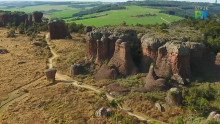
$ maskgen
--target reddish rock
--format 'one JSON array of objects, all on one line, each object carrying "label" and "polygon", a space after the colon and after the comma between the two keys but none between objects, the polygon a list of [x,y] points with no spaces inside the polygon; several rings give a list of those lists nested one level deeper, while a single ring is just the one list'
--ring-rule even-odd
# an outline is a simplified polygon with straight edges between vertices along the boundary
[{"label": "reddish rock", "polygon": [[178,88],[172,88],[168,91],[167,95],[165,99],[167,104],[173,106],[178,106],[182,104],[182,93],[180,89]]},{"label": "reddish rock", "polygon": [[79,64],[73,64],[75,65],[71,65],[70,72],[70,76],[72,77],[76,77],[74,76],[79,75],[83,73],[84,71],[83,66],[82,66]]},{"label": "reddish rock", "polygon": [[120,73],[124,75],[130,75],[135,74],[139,71],[138,70],[135,65],[131,56],[130,49],[127,43],[126,42],[122,42],[122,41],[120,38],[118,41],[117,39],[115,46],[115,50],[114,54],[109,63],[115,65],[117,67],[118,67]]},{"label": "reddish rock", "polygon": [[188,48],[183,44],[180,42],[167,42],[166,44],[158,49],[158,56],[156,62],[156,67],[155,71],[158,76],[161,77],[166,77],[174,75],[172,74],[177,74],[184,78],[189,78],[191,77],[190,62],[190,52]]},{"label": "reddish rock", "polygon": [[33,19],[34,17],[34,22],[39,23],[43,22],[42,21],[43,13],[41,12],[36,11],[32,13]]},{"label": "reddish rock", "polygon": [[104,34],[102,38],[100,39],[102,40],[97,40],[97,52],[95,64],[99,65],[100,67],[103,63],[104,62],[106,61],[104,60],[108,60],[108,53],[109,53],[108,49],[109,47],[108,46],[109,40]]},{"label": "reddish rock", "polygon": [[152,65],[149,70],[149,72],[146,78],[144,80],[145,84],[144,88],[145,87],[147,91],[161,91],[166,90],[166,80],[161,78],[158,78],[155,73],[154,70],[154,66]]},{"label": "reddish rock", "polygon": [[53,39],[67,39],[65,38],[69,39],[73,39],[72,38],[69,32],[68,33],[68,29],[64,21],[57,21],[55,22],[51,22],[48,24],[49,34],[50,32],[50,37],[51,41]]},{"label": "reddish rock", "polygon": [[122,95],[126,95],[130,90],[124,87],[123,87],[116,83],[111,83],[113,84],[109,84],[107,87],[107,88],[111,93],[112,94],[113,94],[117,96]]},{"label": "reddish rock", "polygon": [[55,77],[57,70],[53,68],[52,69],[48,69],[45,71],[45,75],[46,75],[48,81],[56,82],[55,81]]},{"label": "reddish rock", "polygon": [[94,74],[94,76],[96,80],[109,79],[117,79],[118,74],[117,69],[113,66],[102,65],[101,68],[97,71],[98,72]]},{"label": "reddish rock", "polygon": [[218,66],[220,66],[220,53],[218,53],[216,57],[215,64]]},{"label": "reddish rock", "polygon": [[148,35],[144,35],[141,40],[142,51],[143,55],[142,57],[141,64],[142,65],[141,70],[142,72],[146,72],[148,71],[151,64],[152,63],[154,63],[155,62],[157,58],[157,54],[158,48],[166,43],[166,40],[164,39],[159,39],[149,38]]},{"label": "reddish rock", "polygon": [[17,26],[18,26],[22,23],[26,24],[25,23],[25,21],[28,20],[28,15],[23,12],[14,12],[16,13],[12,12],[0,11],[0,27],[4,27],[5,26],[9,23],[13,23]]}]

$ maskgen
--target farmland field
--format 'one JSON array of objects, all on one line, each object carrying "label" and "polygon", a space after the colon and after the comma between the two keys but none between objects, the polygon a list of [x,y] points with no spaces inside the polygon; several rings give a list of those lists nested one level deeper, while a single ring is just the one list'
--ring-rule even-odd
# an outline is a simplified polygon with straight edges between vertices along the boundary
[{"label": "farmland field", "polygon": [[[148,8],[144,7],[134,6],[127,6],[125,10],[113,10],[99,13],[88,15],[83,16],[83,18],[88,17],[96,16],[96,18],[94,18],[79,20],[74,21],[74,22],[79,23],[81,23],[85,25],[90,25],[100,27],[100,26],[109,25],[117,25],[123,22],[124,20],[128,25],[145,24],[153,24],[160,23],[158,24],[164,23],[168,23],[182,19],[181,17],[169,15],[168,14],[160,13],[161,10],[157,9]],[[141,17],[137,17],[140,15],[144,15],[146,14],[152,15],[154,16],[150,16],[144,17],[146,16]],[[75,19],[73,18],[69,18],[71,19],[65,19],[66,22],[71,22],[72,19]]]},{"label": "farmland field", "polygon": [[78,12],[82,10],[81,9],[71,8],[73,9],[65,10],[61,11],[52,13],[49,15],[51,18],[60,18],[65,17],[63,18],[67,17],[71,17],[73,14]]}]

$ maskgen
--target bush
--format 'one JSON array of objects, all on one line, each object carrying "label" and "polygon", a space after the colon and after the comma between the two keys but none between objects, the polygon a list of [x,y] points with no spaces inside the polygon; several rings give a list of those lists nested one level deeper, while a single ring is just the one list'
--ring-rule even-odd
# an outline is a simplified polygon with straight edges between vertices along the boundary
[{"label": "bush", "polygon": [[69,33],[70,32],[83,33],[85,26],[82,24],[77,24],[74,22],[70,23],[67,24],[68,28]]},{"label": "bush", "polygon": [[215,120],[209,120],[207,124],[220,124]]},{"label": "bush", "polygon": [[184,124],[183,118],[179,117],[175,120],[175,124]]},{"label": "bush", "polygon": [[207,114],[210,109],[210,105],[209,102],[215,99],[215,96],[216,92],[209,84],[208,87],[200,88],[195,87],[191,88],[187,88],[183,89],[183,93],[182,93],[184,100],[185,101],[183,101],[186,106],[191,110],[196,110],[202,113],[203,114]]},{"label": "bush", "polygon": [[9,30],[9,32],[7,34],[7,38],[14,38],[15,36],[15,29],[13,29]]}]

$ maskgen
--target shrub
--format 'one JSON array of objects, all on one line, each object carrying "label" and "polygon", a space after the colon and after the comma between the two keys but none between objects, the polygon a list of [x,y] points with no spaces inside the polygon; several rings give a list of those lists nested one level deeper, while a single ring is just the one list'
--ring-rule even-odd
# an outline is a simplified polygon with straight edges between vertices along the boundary
[{"label": "shrub", "polygon": [[15,36],[15,29],[13,29],[9,30],[9,32],[7,34],[7,38],[14,38]]},{"label": "shrub", "polygon": [[184,124],[183,118],[179,117],[175,120],[175,122],[173,123],[178,124]]}]

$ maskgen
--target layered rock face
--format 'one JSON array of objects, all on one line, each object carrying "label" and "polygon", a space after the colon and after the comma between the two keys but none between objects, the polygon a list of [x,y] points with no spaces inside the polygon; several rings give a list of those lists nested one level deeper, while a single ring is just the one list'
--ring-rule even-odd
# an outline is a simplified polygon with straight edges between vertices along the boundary
[{"label": "layered rock face", "polygon": [[68,33],[68,29],[65,23],[66,22],[61,21],[58,21],[54,22],[50,22],[48,25],[48,27],[50,35],[50,39],[63,39],[67,38],[72,39],[72,38],[69,32]]},{"label": "layered rock face", "polygon": [[33,12],[32,15],[34,19],[34,22],[39,23],[43,22],[42,21],[43,13],[41,12]]},{"label": "layered rock face", "polygon": [[187,38],[177,40],[177,38],[158,38],[154,36],[139,34],[138,35],[132,31],[117,32],[107,31],[98,31],[94,30],[94,31],[87,33],[86,39],[87,49],[87,60],[94,60],[96,65],[98,65],[103,73],[105,69],[109,76],[104,76],[100,79],[107,77],[112,77],[112,71],[108,68],[103,69],[102,65],[105,64],[114,65],[118,71],[120,76],[121,75],[127,76],[141,72],[147,73],[150,68],[152,62],[155,66],[153,70],[157,78],[151,79],[155,81],[161,78],[171,78],[178,83],[183,85],[187,79],[191,79],[196,75],[206,75],[210,79],[220,80],[217,78],[220,77],[220,52],[217,56],[210,51],[205,45],[201,43],[191,42],[187,42]]},{"label": "layered rock face", "polygon": [[[86,39],[87,49],[87,60],[95,60],[95,64],[101,67],[97,72],[96,74],[97,79],[103,79],[104,77],[108,78],[115,79],[116,71],[117,69],[120,75],[128,75],[135,74],[139,71],[138,70],[134,61],[134,56],[132,56],[131,49],[132,44],[137,44],[135,43],[137,39],[138,38],[130,38],[128,37],[132,36],[127,34],[131,32],[123,33],[114,33],[116,32],[110,33],[102,33],[94,31],[93,32],[87,33]],[[113,70],[113,69],[102,65],[107,63],[110,65],[115,65],[113,66],[117,68]],[[97,76],[97,74],[100,74],[100,72],[106,72],[105,75],[101,76]]]},{"label": "layered rock face", "polygon": [[15,12],[17,13],[12,12],[0,11],[0,26],[4,27],[5,26],[9,23],[13,24],[12,23],[16,25],[14,26],[17,26],[21,24],[21,23],[28,24],[32,22],[32,20],[28,17],[30,16],[22,12]]}]

